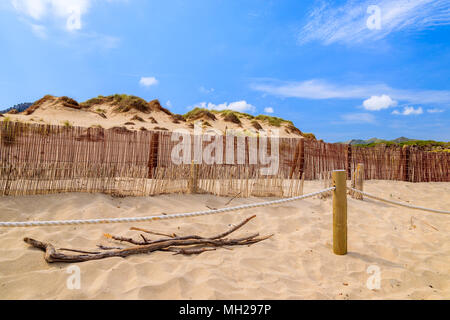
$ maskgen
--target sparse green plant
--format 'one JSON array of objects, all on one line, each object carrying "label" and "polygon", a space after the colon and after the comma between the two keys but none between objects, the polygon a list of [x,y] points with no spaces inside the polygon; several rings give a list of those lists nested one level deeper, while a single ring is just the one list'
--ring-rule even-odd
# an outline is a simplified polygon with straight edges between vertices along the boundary
[{"label": "sparse green plant", "polygon": [[263,129],[263,128],[257,120],[252,120],[251,123],[253,127],[257,130],[259,130]]},{"label": "sparse green plant", "polygon": [[226,110],[226,112],[222,113],[223,118],[225,121],[234,123],[240,125],[241,123],[241,119],[240,121],[238,113],[231,110]]},{"label": "sparse green plant", "polygon": [[202,108],[194,108],[194,109],[188,112],[184,115],[184,118],[188,121],[194,121],[200,119],[205,118],[215,121],[213,120],[217,120],[217,119],[213,113],[209,110]]},{"label": "sparse green plant", "polygon": [[72,127],[72,125],[69,120],[66,120],[62,122],[64,127]]},{"label": "sparse green plant", "polygon": [[316,138],[314,134],[310,133],[302,133],[302,136],[307,139],[311,139],[316,140]]},{"label": "sparse green plant", "polygon": [[258,120],[264,121],[270,124],[271,126],[280,127],[282,123],[292,123],[291,121],[285,120],[281,118],[277,117],[270,116],[266,115],[259,115],[254,118]]},{"label": "sparse green plant", "polygon": [[108,96],[99,96],[95,98],[92,98],[80,104],[82,108],[89,108],[95,105],[109,103],[116,105],[115,111],[120,112],[127,112],[131,110],[131,109],[135,109],[142,112],[149,113],[150,109],[149,104],[143,99],[139,97],[131,95],[121,94],[116,94]]}]

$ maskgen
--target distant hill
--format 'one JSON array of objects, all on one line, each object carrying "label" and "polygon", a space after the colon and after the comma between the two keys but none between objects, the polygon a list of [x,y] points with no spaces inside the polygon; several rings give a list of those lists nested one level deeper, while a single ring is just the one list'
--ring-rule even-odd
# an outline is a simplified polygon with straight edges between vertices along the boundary
[{"label": "distant hill", "polygon": [[385,143],[402,143],[415,140],[404,137],[400,137],[393,140],[385,140],[376,138],[372,138],[367,140],[355,139],[350,140],[346,142],[342,142],[345,144],[356,145],[366,145],[374,143],[374,144]]},{"label": "distant hill", "polygon": [[412,139],[404,137],[400,137],[392,140],[386,140],[375,138],[367,139],[369,140],[354,139],[342,143],[349,144],[354,146],[367,147],[373,147],[381,144],[402,146],[406,145],[419,147],[424,150],[429,151],[441,151],[450,152],[450,142],[445,142],[430,140],[422,140]]},{"label": "distant hill", "polygon": [[22,103],[14,105],[14,106],[4,110],[0,111],[0,113],[6,113],[12,110],[17,110],[17,112],[22,112],[32,105],[34,103]]}]

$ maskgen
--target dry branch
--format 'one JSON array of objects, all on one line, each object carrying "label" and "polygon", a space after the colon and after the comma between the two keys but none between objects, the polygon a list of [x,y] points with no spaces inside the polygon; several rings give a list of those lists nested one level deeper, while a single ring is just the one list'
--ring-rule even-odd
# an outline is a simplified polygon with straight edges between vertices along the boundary
[{"label": "dry branch", "polygon": [[[252,216],[226,231],[220,234],[207,238],[195,235],[154,240],[149,240],[141,234],[143,241],[139,241],[129,238],[105,234],[108,238],[133,244],[134,246],[128,248],[106,247],[100,245],[96,246],[105,251],[103,252],[98,252],[64,248],[57,250],[51,243],[47,243],[29,238],[24,238],[24,241],[34,247],[40,249],[45,252],[44,258],[48,263],[57,262],[62,262],[69,263],[96,260],[112,257],[125,257],[136,254],[141,254],[150,253],[156,251],[167,251],[185,255],[198,254],[207,251],[215,250],[219,247],[250,245],[268,239],[274,235],[260,236],[258,232],[244,237],[233,239],[226,239],[225,237],[239,229],[256,216]],[[65,254],[58,251],[70,251],[83,254]]]},{"label": "dry branch", "polygon": [[130,230],[139,231],[140,231],[151,234],[156,235],[167,236],[165,237],[173,238],[177,236],[175,233],[171,234],[171,235],[163,233],[157,232],[152,231],[144,229],[143,228],[131,227]]}]

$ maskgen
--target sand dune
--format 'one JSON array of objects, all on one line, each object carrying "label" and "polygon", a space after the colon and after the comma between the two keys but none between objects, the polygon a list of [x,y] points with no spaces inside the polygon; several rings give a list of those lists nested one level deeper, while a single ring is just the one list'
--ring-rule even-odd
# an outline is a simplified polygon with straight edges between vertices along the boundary
[{"label": "sand dune", "polygon": [[[72,126],[109,128],[122,127],[132,131],[143,130],[169,130],[182,129],[193,132],[195,123],[205,130],[213,128],[223,133],[229,130],[235,130],[249,134],[256,129],[266,131],[269,135],[276,134],[282,137],[293,137],[298,138],[302,136],[309,138],[315,137],[311,134],[303,133],[289,121],[277,118],[264,116],[257,117],[247,114],[233,112],[232,117],[226,117],[227,113],[222,111],[198,110],[199,112],[185,116],[174,114],[160,104],[158,100],[146,101],[135,96],[119,95],[94,98],[82,103],[67,97],[56,97],[48,95],[37,101],[22,113],[9,112],[5,115],[8,119],[25,123],[31,123]],[[278,122],[277,125],[270,123],[269,118]]]},{"label": "sand dune", "polygon": [[[164,252],[121,258],[114,258],[77,264],[81,270],[81,290],[69,290],[66,285],[68,264],[45,264],[42,252],[28,247],[21,239],[25,236],[52,242],[57,246],[90,249],[101,243],[111,245],[110,241],[101,236],[105,232],[127,236],[137,236],[133,231],[127,231],[133,224],[100,225],[11,229],[0,228],[0,299],[265,299],[450,299],[450,216],[414,211],[369,200],[360,201],[349,198],[349,253],[345,256],[334,256],[331,249],[332,224],[331,200],[314,198],[278,206],[210,216],[139,224],[140,227],[159,231],[207,235],[216,233],[254,213],[258,216],[236,235],[256,232],[276,234],[273,238],[252,246],[207,252],[197,256],[181,256]],[[106,195],[69,193],[56,195],[9,197],[0,198],[1,221],[10,221],[138,216],[186,211],[204,210],[206,205],[213,207],[222,207],[230,199],[204,195],[170,195],[136,198],[115,198]],[[366,181],[365,189],[374,194],[423,206],[448,210],[450,206],[450,183],[410,183],[390,181]],[[378,266],[381,273],[381,287],[377,290],[369,290],[366,285],[368,277],[367,268],[372,265]],[[321,189],[319,181],[307,181],[305,193]],[[234,199],[231,205],[263,201],[262,198]]]}]

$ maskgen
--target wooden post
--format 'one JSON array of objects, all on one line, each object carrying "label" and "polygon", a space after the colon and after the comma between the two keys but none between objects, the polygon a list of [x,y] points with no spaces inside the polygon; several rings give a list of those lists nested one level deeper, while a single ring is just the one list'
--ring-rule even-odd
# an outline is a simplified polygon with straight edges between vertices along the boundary
[{"label": "wooden post", "polygon": [[303,137],[299,142],[299,171],[300,175],[302,178],[303,180],[304,166],[304,153],[305,155],[304,148],[304,143],[305,139]]},{"label": "wooden post", "polygon": [[301,175],[301,195],[305,194],[304,193],[304,178],[305,174],[303,172]]},{"label": "wooden post", "polygon": [[294,159],[292,164],[290,173],[289,178],[292,179],[295,171],[298,165],[299,168],[299,177],[301,177],[303,173],[304,169],[304,138],[300,138],[298,143],[294,155]]},{"label": "wooden post", "polygon": [[403,145],[404,169],[404,181],[410,182],[409,171],[409,157],[410,153],[409,146],[405,145],[404,147]]},{"label": "wooden post", "polygon": [[293,162],[291,166],[290,174],[289,175],[289,179],[292,179],[296,168],[298,164],[299,157],[299,153],[300,147],[299,149],[300,143],[299,141],[295,150]]},{"label": "wooden post", "polygon": [[[363,163],[359,163],[357,166],[357,168],[355,176],[355,189],[363,191],[364,171],[364,165]],[[355,199],[361,200],[363,199],[363,195],[360,193],[355,193]]]},{"label": "wooden post", "polygon": [[190,193],[193,194],[197,193],[198,189],[198,167],[199,165],[193,161],[192,161],[191,165],[190,174],[190,182],[189,180]]},{"label": "wooden post", "polygon": [[351,172],[352,156],[352,148],[350,144],[347,147],[347,178],[350,179],[351,179],[352,171]]},{"label": "wooden post", "polygon": [[148,168],[148,179],[152,179],[154,176],[154,171],[157,166],[158,160],[159,139],[159,132],[156,132],[151,135],[150,151],[149,155]]},{"label": "wooden post", "polygon": [[335,254],[340,255],[345,255],[347,252],[347,203],[346,180],[346,174],[345,170],[337,170],[332,173],[333,184],[336,188],[333,192],[333,250]]}]

